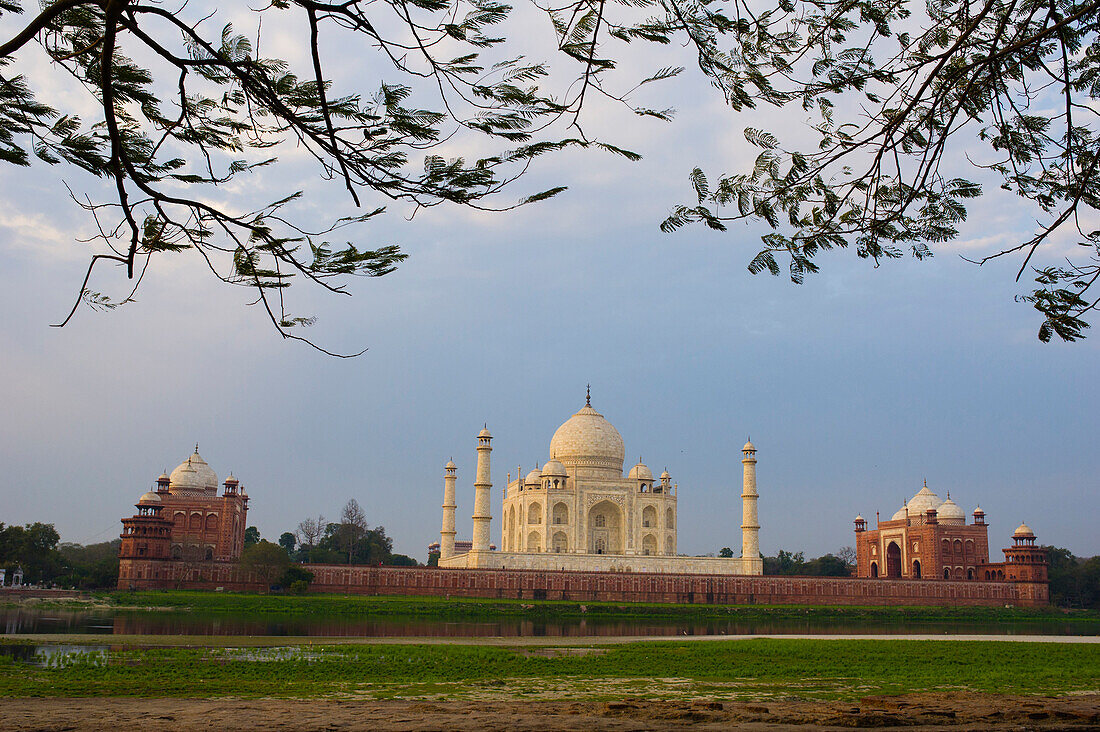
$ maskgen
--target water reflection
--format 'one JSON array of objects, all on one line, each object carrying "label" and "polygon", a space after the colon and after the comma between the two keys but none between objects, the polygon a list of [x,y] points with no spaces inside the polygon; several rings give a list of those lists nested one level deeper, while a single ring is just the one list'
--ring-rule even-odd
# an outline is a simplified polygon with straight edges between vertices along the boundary
[{"label": "water reflection", "polygon": [[108,645],[78,645],[56,644],[45,645],[25,644],[2,644],[0,648],[0,656],[5,656],[43,668],[64,668],[79,664],[98,666],[107,665]]},{"label": "water reflection", "polygon": [[583,618],[548,621],[509,618],[491,622],[445,621],[415,618],[342,617],[207,615],[184,612],[90,612],[11,608],[0,610],[0,626],[5,634],[40,633],[68,633],[166,635],[236,635],[338,637],[521,637],[536,636],[559,637],[791,634],[981,634],[1026,635],[1033,634],[1096,635],[1098,624],[1086,622],[907,622],[833,621],[786,619],[770,620],[715,620],[686,622],[658,619],[604,620],[599,618]]}]

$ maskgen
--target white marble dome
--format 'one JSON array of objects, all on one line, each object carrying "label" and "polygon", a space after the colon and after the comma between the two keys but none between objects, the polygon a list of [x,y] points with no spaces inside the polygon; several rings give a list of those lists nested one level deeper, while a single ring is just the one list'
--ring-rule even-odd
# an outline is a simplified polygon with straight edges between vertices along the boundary
[{"label": "white marble dome", "polygon": [[1021,525],[1014,531],[1013,536],[1015,538],[1031,538],[1035,536],[1033,531],[1025,523],[1021,523]]},{"label": "white marble dome", "polygon": [[625,452],[623,440],[616,428],[591,406],[587,404],[557,429],[552,438],[550,445],[550,458],[561,462],[566,466],[577,466],[613,471],[621,478]]},{"label": "white marble dome", "polygon": [[948,497],[937,509],[937,519],[940,523],[963,525],[966,519],[964,511],[954,502]]},{"label": "white marble dome", "polygon": [[628,475],[628,478],[636,480],[653,480],[653,475],[649,468],[640,461],[636,465],[632,467]]},{"label": "white marble dome", "polygon": [[532,469],[526,476],[524,480],[525,485],[533,485],[538,486],[541,482],[542,472],[538,469]]},{"label": "white marble dome", "polygon": [[568,477],[565,466],[560,462],[556,460],[550,460],[544,464],[541,474],[544,477]]},{"label": "white marble dome", "polygon": [[150,491],[145,493],[139,498],[138,505],[158,504],[162,503],[161,498],[154,492]]},{"label": "white marble dome", "polygon": [[910,518],[922,520],[928,509],[938,509],[942,502],[940,498],[933,492],[925,484],[920,491],[911,498],[904,507],[893,515],[892,520],[905,519],[907,514]]},{"label": "white marble dome", "polygon": [[171,492],[182,491],[194,491],[217,490],[218,483],[216,474],[199,454],[196,446],[195,452],[171,472],[169,488]]}]

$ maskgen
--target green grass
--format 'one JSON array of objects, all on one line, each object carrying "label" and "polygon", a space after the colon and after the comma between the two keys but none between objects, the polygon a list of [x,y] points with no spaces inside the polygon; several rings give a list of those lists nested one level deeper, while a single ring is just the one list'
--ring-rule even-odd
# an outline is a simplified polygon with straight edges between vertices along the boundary
[{"label": "green grass", "polygon": [[[362,616],[410,618],[422,617],[445,620],[489,620],[511,617],[554,619],[577,618],[698,620],[803,620],[873,622],[993,622],[1012,621],[1092,624],[1095,633],[1100,633],[1100,611],[1068,611],[1052,608],[956,607],[875,607],[667,604],[555,601],[531,601],[492,599],[314,594],[300,596],[184,591],[160,591],[156,592],[117,592],[96,594],[94,600],[115,608],[163,609],[201,613],[230,613],[256,615]],[[60,601],[57,606],[78,607],[74,604]]]},{"label": "green grass", "polygon": [[629,689],[645,695],[664,696],[705,691],[710,696],[772,695],[847,698],[918,691],[959,690],[1013,694],[1061,694],[1078,691],[1100,691],[1100,645],[1043,643],[761,639],[739,641],[638,643],[603,647],[587,655],[540,653],[527,648],[457,645],[382,645],[298,646],[294,649],[189,648],[123,648],[55,668],[39,668],[26,662],[0,657],[0,696],[277,697],[305,698],[331,696],[474,698],[487,694],[519,699],[549,691],[556,697],[590,698]]}]

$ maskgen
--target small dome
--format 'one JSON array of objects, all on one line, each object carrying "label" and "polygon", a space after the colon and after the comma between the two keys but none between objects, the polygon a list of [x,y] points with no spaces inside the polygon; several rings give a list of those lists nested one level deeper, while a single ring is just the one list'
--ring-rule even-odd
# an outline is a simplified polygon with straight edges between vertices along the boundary
[{"label": "small dome", "polygon": [[449,460],[445,466],[445,469],[456,469],[456,465],[453,460]]},{"label": "small dome", "polygon": [[756,451],[755,447],[751,441],[745,443],[741,451]]},{"label": "small dome", "polygon": [[544,464],[541,474],[544,477],[567,477],[567,472],[565,466],[560,462],[553,459]]},{"label": "small dome", "polygon": [[1021,525],[1014,531],[1013,536],[1015,538],[1032,538],[1035,536],[1033,531],[1025,523],[1021,523]]},{"label": "small dome", "polygon": [[640,461],[630,469],[628,476],[629,479],[640,480],[653,480],[653,475],[649,468]]},{"label": "small dome", "polygon": [[866,520],[861,516],[862,515],[857,514],[856,518],[853,520],[856,522],[862,522]]},{"label": "small dome", "polygon": [[539,485],[541,482],[542,473],[537,469],[532,469],[527,475],[524,480],[525,485]]},{"label": "small dome", "polygon": [[957,520],[965,522],[965,515],[962,509],[948,497],[944,502],[940,504],[937,510],[939,520]]},{"label": "small dome", "polygon": [[154,492],[149,492],[143,493],[138,502],[139,505],[146,504],[158,504],[162,503],[161,498]]},{"label": "small dome", "polygon": [[667,469],[665,469],[660,476],[661,480],[666,481],[670,479],[671,477]]},{"label": "small dome", "polygon": [[976,515],[984,515],[984,512],[979,505],[974,509],[973,514]]},{"label": "small dome", "polygon": [[492,437],[486,425],[479,433],[478,436],[480,438]]},{"label": "small dome", "polygon": [[170,479],[167,473],[162,473],[156,480],[157,483],[166,482],[168,482]]},{"label": "small dome", "polygon": [[224,482],[227,485],[239,485],[239,481],[234,475],[230,474]]}]

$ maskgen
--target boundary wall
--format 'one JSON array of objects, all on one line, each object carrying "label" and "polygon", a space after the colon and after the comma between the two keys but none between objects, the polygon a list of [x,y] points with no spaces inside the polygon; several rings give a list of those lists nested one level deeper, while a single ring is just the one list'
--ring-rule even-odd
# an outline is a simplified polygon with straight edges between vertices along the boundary
[{"label": "boundary wall", "polygon": [[[413,568],[307,564],[301,567],[315,573],[310,592],[380,595],[430,596],[513,599],[669,603],[851,605],[874,606],[938,605],[943,606],[1040,606],[1048,604],[1048,584],[1027,582],[883,579],[770,576],[749,576],[488,569]],[[123,559],[120,563],[119,589],[185,589],[266,590],[265,583],[255,574],[234,563]]]}]

